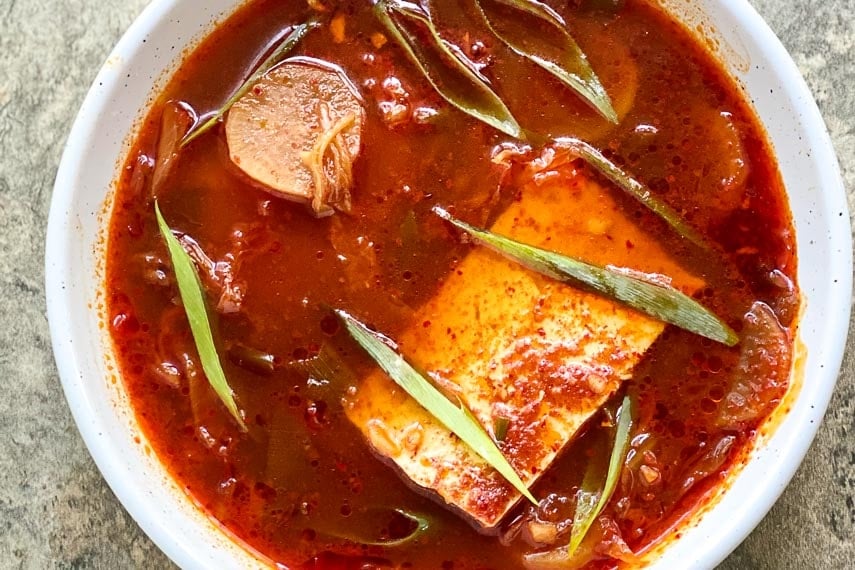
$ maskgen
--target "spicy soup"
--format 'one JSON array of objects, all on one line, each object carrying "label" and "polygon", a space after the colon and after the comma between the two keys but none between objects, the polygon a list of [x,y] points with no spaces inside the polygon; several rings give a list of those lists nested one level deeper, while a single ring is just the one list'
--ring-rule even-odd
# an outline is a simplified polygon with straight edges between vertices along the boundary
[{"label": "spicy soup", "polygon": [[[111,331],[126,388],[151,447],[200,507],[269,560],[290,567],[534,568],[631,566],[705,502],[749,452],[758,427],[786,394],[798,308],[795,249],[790,214],[770,147],[742,93],[698,40],[648,1],[581,0],[552,5],[556,19],[513,12],[515,6],[435,1],[426,6],[389,2],[391,29],[371,3],[252,0],[216,28],[186,59],[154,103],[136,138],[118,183],[109,236],[106,283]],[[488,248],[449,218],[537,247],[697,302],[733,339],[709,339],[679,319],[666,325],[642,306]],[[464,407],[536,499],[530,502],[464,439],[378,366],[348,326],[358,321],[450,402]],[[512,42],[513,20],[542,37],[555,37],[554,21],[566,26],[606,93],[615,117],[597,111],[585,94],[525,55],[555,48]],[[198,277],[210,336],[227,387],[216,391],[198,334],[188,323],[188,290],[155,216],[155,202]],[[520,129],[476,116],[504,112]],[[284,44],[296,39],[281,58],[268,59]]]}]

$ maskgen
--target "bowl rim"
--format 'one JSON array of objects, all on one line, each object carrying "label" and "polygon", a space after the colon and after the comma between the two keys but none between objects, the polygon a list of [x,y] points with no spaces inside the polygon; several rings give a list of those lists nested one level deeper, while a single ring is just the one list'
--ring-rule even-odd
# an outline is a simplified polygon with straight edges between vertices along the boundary
[{"label": "bowl rim", "polygon": [[[127,55],[140,49],[140,43],[179,0],[153,0],[140,14],[118,42],[93,82],[70,131],[57,173],[50,208],[45,250],[45,291],[53,352],[65,395],[79,431],[100,472],[123,506],[151,539],[174,562],[186,567],[204,567],[208,559],[196,552],[149,501],[145,493],[121,476],[122,467],[105,433],[106,427],[82,389],[87,377],[78,354],[79,349],[68,327],[71,298],[65,286],[65,278],[74,274],[73,262],[68,257],[70,218],[74,209],[74,190],[65,182],[78,180],[88,144],[97,133],[95,127],[109,100],[109,95],[121,80]],[[810,396],[811,409],[793,419],[803,430],[774,460],[776,484],[763,487],[746,502],[721,540],[699,544],[696,561],[704,566],[716,565],[738,546],[768,512],[800,466],[818,429],[833,392],[842,361],[851,311],[852,267],[851,231],[847,200],[838,162],[831,140],[813,96],[795,64],[775,34],[747,0],[716,0],[753,34],[763,38],[765,54],[776,74],[789,84],[792,97],[800,101],[799,108],[814,161],[827,167],[821,174],[820,190],[841,215],[829,218],[830,248],[838,252],[834,257],[840,264],[839,281],[828,304],[846,309],[831,312],[825,330],[838,332],[826,354],[825,375],[815,385],[803,386],[797,401]],[[751,452],[749,464],[755,460],[756,449]],[[246,0],[234,0],[235,8]]]}]

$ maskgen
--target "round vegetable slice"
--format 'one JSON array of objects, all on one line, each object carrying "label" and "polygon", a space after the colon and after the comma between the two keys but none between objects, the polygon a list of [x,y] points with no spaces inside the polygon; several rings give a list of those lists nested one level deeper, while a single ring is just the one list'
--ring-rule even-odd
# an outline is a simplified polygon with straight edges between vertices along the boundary
[{"label": "round vegetable slice", "polygon": [[360,149],[363,115],[362,102],[356,90],[339,68],[307,58],[292,58],[267,72],[229,111],[225,127],[230,158],[243,172],[273,194],[288,199],[310,204],[316,216],[331,215],[335,209],[349,212],[351,201],[352,165]]}]

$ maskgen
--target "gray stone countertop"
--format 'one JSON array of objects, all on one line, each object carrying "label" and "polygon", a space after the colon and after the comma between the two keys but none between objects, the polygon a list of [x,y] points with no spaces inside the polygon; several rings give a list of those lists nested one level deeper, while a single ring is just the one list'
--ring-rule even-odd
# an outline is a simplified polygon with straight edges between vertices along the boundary
[{"label": "gray stone countertop", "polygon": [[[146,0],[0,0],[0,275],[0,377],[4,387],[0,402],[0,568],[168,568],[172,565],[133,522],[105,484],[81,441],[63,396],[50,347],[45,311],[43,245],[52,185],[65,138],[90,83],[116,41],[146,4]],[[855,351],[851,337],[839,384],[815,443],[790,486],[758,528],[721,566],[726,569],[855,568]],[[838,152],[852,209],[855,187],[855,6],[854,0],[752,0],[793,56],[816,97]]]}]

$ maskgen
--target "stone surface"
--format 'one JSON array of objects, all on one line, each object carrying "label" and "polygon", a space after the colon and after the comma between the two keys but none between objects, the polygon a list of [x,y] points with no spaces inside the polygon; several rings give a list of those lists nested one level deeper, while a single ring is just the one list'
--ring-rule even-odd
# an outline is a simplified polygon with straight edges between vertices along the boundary
[{"label": "stone surface", "polygon": [[[112,46],[146,4],[145,0],[71,0],[44,2],[33,0],[0,0],[0,228],[0,372],[5,391],[0,400],[0,568],[170,568],[170,563],[135,525],[103,482],[76,431],[61,390],[50,349],[43,286],[43,240],[52,185],[64,141],[85,92]],[[817,440],[789,488],[753,534],[721,566],[725,569],[851,568],[855,557],[855,432],[855,339],[851,338],[840,381]],[[855,33],[855,5],[852,0],[752,0],[794,57],[817,99],[839,154],[851,205],[855,199]]]}]

